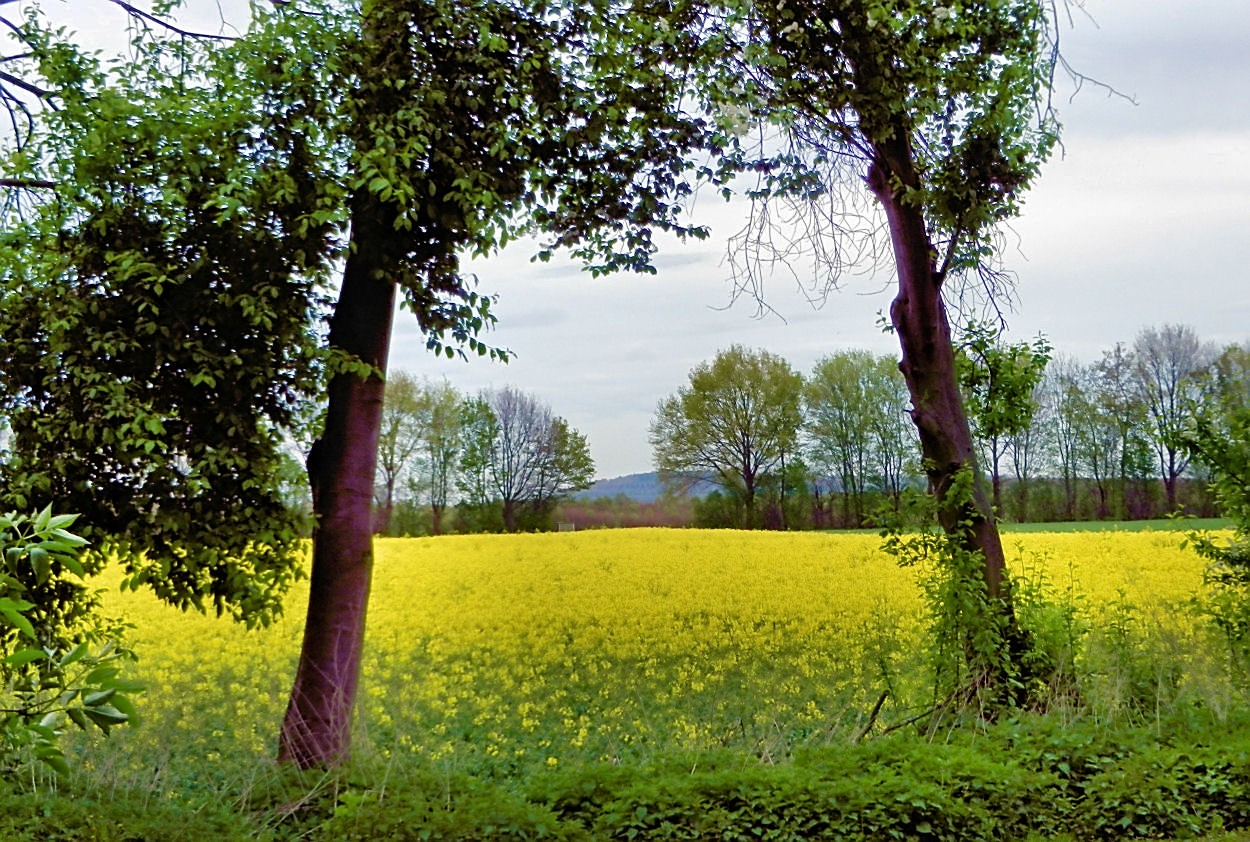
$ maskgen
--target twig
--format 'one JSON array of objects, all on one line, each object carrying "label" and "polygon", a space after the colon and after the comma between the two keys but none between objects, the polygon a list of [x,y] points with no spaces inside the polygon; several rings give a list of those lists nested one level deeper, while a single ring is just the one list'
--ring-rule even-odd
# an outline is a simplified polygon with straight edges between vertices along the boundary
[{"label": "twig", "polygon": [[166,30],[186,38],[210,40],[237,41],[237,37],[225,35],[217,35],[205,33],[198,33],[183,29],[166,19],[156,16],[137,8],[125,0],[108,0],[112,3],[127,12],[130,16],[142,20],[149,21]]},{"label": "twig", "polygon": [[879,714],[889,694],[888,689],[881,693],[870,713],[867,722],[858,732],[853,741],[857,743],[861,741],[865,737],[875,724]]}]

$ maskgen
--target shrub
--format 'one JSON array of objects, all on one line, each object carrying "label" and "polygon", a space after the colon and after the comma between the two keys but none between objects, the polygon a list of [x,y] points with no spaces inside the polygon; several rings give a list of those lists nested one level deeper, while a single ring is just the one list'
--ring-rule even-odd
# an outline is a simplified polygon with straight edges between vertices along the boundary
[{"label": "shrub", "polygon": [[53,516],[48,508],[33,517],[17,514],[0,515],[0,768],[9,773],[35,759],[62,773],[69,771],[60,743],[66,720],[84,730],[95,728],[105,732],[130,720],[135,712],[127,695],[141,688],[121,678],[121,667],[132,654],[109,637],[118,627],[97,615],[98,597],[80,584],[87,572],[77,555],[87,541],[68,531],[76,516]]}]

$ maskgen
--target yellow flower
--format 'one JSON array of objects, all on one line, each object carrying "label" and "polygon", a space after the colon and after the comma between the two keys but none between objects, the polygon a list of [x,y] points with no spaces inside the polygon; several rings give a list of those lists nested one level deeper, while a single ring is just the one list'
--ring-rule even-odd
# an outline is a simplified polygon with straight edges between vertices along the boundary
[{"label": "yellow flower", "polygon": [[[393,750],[472,771],[483,764],[556,766],[571,759],[624,758],[667,749],[701,749],[726,745],[782,747],[859,722],[886,687],[901,693],[922,678],[917,644],[923,631],[923,607],[914,574],[880,552],[876,535],[635,529],[571,533],[378,540],[367,631],[359,740],[385,756]],[[177,780],[178,748],[205,744],[228,763],[271,756],[298,655],[307,589],[303,583],[292,592],[285,615],[270,628],[252,631],[221,619],[177,612],[144,593],[109,593],[106,607],[136,625],[130,641],[141,656],[134,676],[150,688],[138,701],[145,724],[102,749],[122,754],[100,764],[120,779],[166,770]],[[1116,604],[1137,606],[1143,615],[1179,603],[1201,587],[1202,563],[1170,533],[1087,532],[1007,536],[1008,553],[1017,578],[1077,598],[1091,619]]]}]

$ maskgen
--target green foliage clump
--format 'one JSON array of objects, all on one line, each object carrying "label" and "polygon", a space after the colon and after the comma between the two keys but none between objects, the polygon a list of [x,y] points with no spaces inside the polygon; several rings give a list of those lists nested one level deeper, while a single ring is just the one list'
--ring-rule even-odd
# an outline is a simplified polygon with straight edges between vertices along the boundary
[{"label": "green foliage clump", "polygon": [[107,734],[112,727],[130,722],[136,712],[128,696],[142,688],[121,678],[122,667],[133,655],[115,641],[120,626],[98,616],[98,596],[80,583],[88,571],[77,557],[87,541],[68,531],[76,515],[52,515],[49,508],[32,517],[11,513],[0,517],[0,769],[10,773],[37,760],[63,775],[70,770],[61,744],[67,721],[82,730],[97,729]]},{"label": "green foliage clump", "polygon": [[[934,529],[938,504],[932,495],[906,491],[883,533],[882,549],[905,567],[917,567],[926,608],[933,686],[933,727],[937,727],[947,713],[992,717],[1004,706],[1023,704],[1036,688],[1036,664],[1031,642],[1018,625],[1011,594],[1011,581],[1004,581],[1003,597],[990,595],[986,579],[984,557],[980,551],[971,549],[967,536],[973,524],[960,521],[952,531]],[[975,475],[971,469],[960,470],[947,494],[947,500],[972,500]]]},{"label": "green foliage clump", "polygon": [[110,793],[108,798],[72,790],[19,793],[0,786],[0,837],[9,842],[183,842],[232,842],[237,839],[264,842],[278,838],[261,825],[235,813],[228,803],[196,805],[193,810],[183,803],[152,800],[143,793]]},{"label": "green foliage clump", "polygon": [[1194,409],[1190,427],[1181,435],[1187,450],[1212,472],[1211,483],[1221,514],[1234,522],[1233,536],[1221,539],[1208,533],[1190,533],[1188,543],[1208,562],[1207,579],[1211,589],[1204,607],[1223,630],[1236,651],[1243,655],[1250,654],[1250,384],[1250,350],[1234,347],[1229,349],[1212,368],[1207,386],[1209,397]]},{"label": "green foliage clump", "polygon": [[1250,778],[1245,738],[1211,734],[1211,745],[1170,745],[1136,731],[1111,732],[1086,725],[1055,729],[1045,717],[1010,722],[959,744],[930,744],[902,734],[857,746],[831,747],[801,754],[787,767],[743,766],[740,759],[693,770],[676,766],[629,770],[606,768],[569,770],[533,788],[531,793],[567,821],[574,821],[596,839],[686,840],[705,839],[847,840],[1005,840],[1070,835],[1083,839],[1164,838],[1246,827],[1250,819],[1243,797]]}]

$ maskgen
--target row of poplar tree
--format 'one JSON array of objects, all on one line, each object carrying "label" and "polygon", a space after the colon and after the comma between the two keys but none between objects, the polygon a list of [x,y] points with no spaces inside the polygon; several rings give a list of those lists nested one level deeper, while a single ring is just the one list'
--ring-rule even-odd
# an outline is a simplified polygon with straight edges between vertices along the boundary
[{"label": "row of poplar tree", "polygon": [[[1007,520],[1139,519],[1179,513],[1214,515],[1205,467],[1184,443],[1198,408],[1250,374],[1250,345],[1220,347],[1202,340],[1190,326],[1175,324],[1141,329],[1131,344],[1119,342],[1088,364],[1053,350],[1044,338],[1018,343],[1005,342],[992,327],[972,323],[963,329],[958,351],[961,387],[998,516]],[[692,370],[687,384],[660,404],[650,431],[656,466],[672,485],[713,483],[718,489],[694,505],[696,525],[789,528],[874,525],[885,508],[896,511],[903,491],[924,484],[909,393],[894,359],[860,350],[841,351],[820,359],[806,378],[775,354],[734,346]]]},{"label": "row of poplar tree", "polygon": [[[1196,409],[1224,384],[1250,373],[1249,346],[1217,347],[1183,324],[1143,328],[1131,344],[1119,342],[1088,364],[1053,350],[1044,338],[1012,344],[987,325],[969,324],[960,332],[959,351],[961,386],[999,517],[1015,521],[1148,518],[1178,513],[1215,514],[1202,460],[1194,461],[1182,438]],[[734,346],[690,371],[688,383],[659,404],[649,432],[656,466],[671,492],[692,496],[691,523],[701,526],[788,528],[864,527],[879,523],[883,507],[895,511],[905,490],[925,485],[910,397],[894,356],[847,349],[822,357],[806,377],[772,352]],[[401,371],[389,378],[376,485],[377,531],[392,534],[551,529],[563,498],[592,484],[595,469],[585,437],[538,399],[511,386],[466,396],[445,381],[419,380]]]}]

